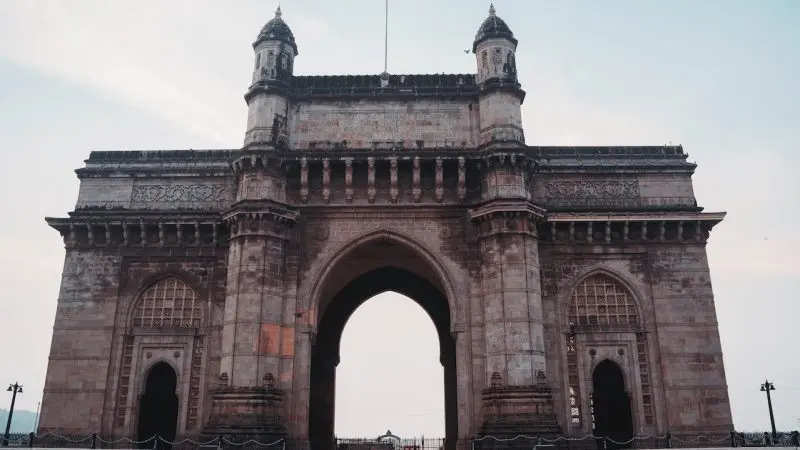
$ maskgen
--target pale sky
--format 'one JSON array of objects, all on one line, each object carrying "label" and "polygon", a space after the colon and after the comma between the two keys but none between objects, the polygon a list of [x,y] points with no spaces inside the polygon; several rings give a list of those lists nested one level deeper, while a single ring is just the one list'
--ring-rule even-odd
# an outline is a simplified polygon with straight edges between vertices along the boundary
[{"label": "pale sky", "polygon": [[[758,386],[767,378],[776,386],[773,398],[778,429],[800,429],[800,352],[798,348],[800,218],[797,144],[800,140],[800,2],[793,0],[566,1],[499,0],[494,3],[519,40],[517,63],[521,83],[528,94],[522,110],[526,136],[531,145],[644,145],[681,144],[699,166],[694,179],[697,201],[709,211],[728,211],[728,218],[712,232],[708,248],[735,425],[740,430],[769,429],[766,401]],[[27,388],[18,398],[17,407],[34,411],[42,391],[64,253],[59,234],[45,225],[44,216],[65,216],[76,204],[78,183],[74,173],[91,150],[132,149],[238,148],[245,132],[246,106],[242,97],[250,81],[253,61],[252,41],[276,8],[273,0],[134,0],[0,0],[0,135],[3,161],[0,176],[5,221],[0,221],[0,300],[0,383],[19,381]],[[401,435],[443,435],[442,375],[434,326],[420,308],[407,299],[391,294],[365,304],[346,326],[338,378],[336,434],[373,437],[390,429]],[[383,0],[283,0],[283,17],[294,31],[299,49],[294,71],[299,74],[377,74],[383,70]],[[489,7],[485,0],[390,0],[389,71],[393,73],[474,73],[474,55],[465,53]],[[0,408],[7,408],[11,399],[1,383]]]}]

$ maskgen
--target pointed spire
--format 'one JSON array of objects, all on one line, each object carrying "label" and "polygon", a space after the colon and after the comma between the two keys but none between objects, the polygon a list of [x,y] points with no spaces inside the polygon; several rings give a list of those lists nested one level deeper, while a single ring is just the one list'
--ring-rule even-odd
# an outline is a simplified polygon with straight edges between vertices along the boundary
[{"label": "pointed spire", "polygon": [[494,3],[490,3],[490,5],[489,12],[490,16],[495,16],[496,12],[495,8],[493,4]]},{"label": "pointed spire", "polygon": [[279,3],[275,12],[275,17],[281,17],[282,15],[281,9],[280,7],[280,3]]}]

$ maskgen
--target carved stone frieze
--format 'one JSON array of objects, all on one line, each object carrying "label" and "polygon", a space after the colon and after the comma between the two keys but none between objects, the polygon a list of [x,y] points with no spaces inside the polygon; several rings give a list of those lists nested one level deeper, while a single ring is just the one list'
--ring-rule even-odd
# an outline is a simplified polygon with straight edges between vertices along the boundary
[{"label": "carved stone frieze", "polygon": [[640,196],[638,183],[633,180],[612,180],[606,181],[579,180],[575,181],[554,181],[546,183],[544,187],[544,191],[545,198],[550,199],[619,198],[636,198]]},{"label": "carved stone frieze", "polygon": [[167,185],[137,185],[133,187],[131,200],[137,202],[202,202],[223,200],[225,193],[225,186],[212,184],[171,184]]}]

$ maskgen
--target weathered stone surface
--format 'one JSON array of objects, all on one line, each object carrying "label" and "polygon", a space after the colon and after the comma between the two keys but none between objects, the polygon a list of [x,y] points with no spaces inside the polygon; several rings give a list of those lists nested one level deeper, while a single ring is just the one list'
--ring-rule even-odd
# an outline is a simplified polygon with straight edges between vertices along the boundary
[{"label": "weathered stone surface", "polygon": [[699,213],[690,180],[695,168],[681,147],[525,147],[519,106],[525,95],[516,81],[515,40],[488,30],[477,48],[479,75],[292,77],[293,46],[279,64],[269,50],[289,51],[264,36],[247,99],[250,109],[244,150],[136,152],[93,152],[78,173],[82,183],[76,210],[67,218],[47,220],[64,238],[66,254],[42,409],[41,429],[135,435],[150,367],[161,361],[170,365],[177,375],[178,433],[226,433],[249,436],[287,436],[323,448],[331,441],[337,341],[348,313],[369,297],[388,288],[414,297],[435,320],[444,368],[448,447],[477,435],[530,433],[584,435],[592,429],[589,407],[595,367],[608,360],[622,372],[634,434],[727,432],[732,425],[706,250],[710,230],[725,214]]}]

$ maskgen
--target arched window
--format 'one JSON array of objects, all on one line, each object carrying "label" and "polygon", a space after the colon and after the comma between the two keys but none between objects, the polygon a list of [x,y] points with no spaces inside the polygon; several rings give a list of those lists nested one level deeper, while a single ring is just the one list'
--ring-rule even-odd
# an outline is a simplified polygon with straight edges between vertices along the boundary
[{"label": "arched window", "polygon": [[165,327],[178,328],[196,328],[201,326],[202,314],[202,305],[193,289],[178,277],[168,277],[157,282],[145,291],[139,300],[135,310],[133,323],[134,327],[159,328]]},{"label": "arched window", "polygon": [[570,326],[584,327],[633,326],[638,324],[638,317],[635,303],[628,289],[615,279],[605,274],[596,274],[586,278],[578,285],[573,293],[569,306],[568,317]]},{"label": "arched window", "polygon": [[269,51],[267,55],[267,67],[269,67],[270,68],[274,66],[274,60],[275,58],[274,53],[273,51]]}]

